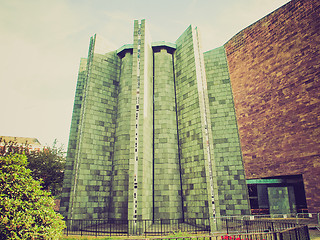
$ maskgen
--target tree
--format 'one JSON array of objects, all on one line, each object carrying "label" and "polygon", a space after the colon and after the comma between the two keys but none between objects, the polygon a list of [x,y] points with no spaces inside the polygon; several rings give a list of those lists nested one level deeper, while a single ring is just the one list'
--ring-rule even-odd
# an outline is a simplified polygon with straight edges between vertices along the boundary
[{"label": "tree", "polygon": [[64,153],[61,147],[57,147],[55,142],[52,147],[47,147],[40,151],[35,151],[31,152],[27,155],[28,161],[28,168],[32,171],[32,175],[34,179],[38,180],[42,179],[42,186],[44,190],[50,191],[53,196],[58,195],[61,191],[64,174],[65,162],[65,158]]},{"label": "tree", "polygon": [[41,190],[40,181],[37,181],[32,178],[30,170],[26,168],[27,164],[27,158],[25,155],[17,154],[8,154],[10,155],[0,157],[0,239],[58,239],[65,227],[65,225],[61,215],[53,210],[54,200],[47,191]]},{"label": "tree", "polygon": [[29,147],[28,142],[22,145],[17,144],[17,142],[11,141],[7,142],[3,139],[0,138],[0,142],[2,146],[0,149],[0,156],[6,156],[15,153],[24,154],[27,156],[28,162],[27,168],[29,168],[32,172],[32,177],[36,180],[42,179],[41,185],[43,189],[51,192],[53,196],[59,195],[61,191],[64,173],[65,161],[65,153],[62,146],[58,147],[57,145],[57,141],[55,140],[52,147],[46,147],[40,151],[29,151]]},{"label": "tree", "polygon": [[22,154],[26,154],[26,156],[29,152],[28,143],[26,142],[25,144],[21,145],[20,146],[17,142],[11,141],[7,141],[1,137],[0,138],[0,156],[6,156],[15,153]]}]

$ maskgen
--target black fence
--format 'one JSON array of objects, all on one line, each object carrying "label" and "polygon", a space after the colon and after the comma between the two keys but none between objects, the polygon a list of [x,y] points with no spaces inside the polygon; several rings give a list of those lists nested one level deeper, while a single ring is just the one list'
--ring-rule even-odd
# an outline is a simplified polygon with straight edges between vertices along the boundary
[{"label": "black fence", "polygon": [[310,240],[309,234],[307,226],[296,226],[296,227],[276,232],[272,233],[256,233],[244,234],[222,235],[217,235],[199,236],[177,237],[164,237],[152,238],[155,239],[179,240],[185,239],[184,240],[190,239],[188,240]]},{"label": "black fence", "polygon": [[178,220],[174,219],[158,220],[116,220],[112,219],[104,220],[66,220],[66,224],[67,228],[63,231],[65,235],[107,236],[128,236],[132,235],[159,236],[167,235],[185,232],[188,233],[203,234],[209,234],[213,233],[218,234],[233,234],[248,234],[261,233],[265,234],[269,233],[274,237],[274,233],[289,229],[293,229],[299,227],[299,225],[293,222],[285,221],[272,221],[269,219],[262,219],[254,220],[232,217],[220,217],[222,218],[200,219],[192,219]]},{"label": "black fence", "polygon": [[316,228],[320,229],[320,213],[298,213],[296,216],[296,223],[300,224],[307,225],[310,227]]},{"label": "black fence", "polygon": [[107,236],[126,235],[148,235],[159,236],[177,233],[177,232],[200,233],[210,233],[210,219],[188,219],[184,221],[175,219],[151,220],[116,220],[112,219],[104,220],[71,220],[66,220],[66,224],[67,228],[64,230],[64,234],[67,235]]},{"label": "black fence", "polygon": [[248,219],[241,217],[219,217],[221,218],[212,219],[214,222],[213,227],[215,232],[224,232],[228,234],[231,233],[248,233],[271,232],[275,232],[295,227],[299,224],[294,223],[296,222],[285,219],[281,220],[272,220],[267,218],[263,219]]}]

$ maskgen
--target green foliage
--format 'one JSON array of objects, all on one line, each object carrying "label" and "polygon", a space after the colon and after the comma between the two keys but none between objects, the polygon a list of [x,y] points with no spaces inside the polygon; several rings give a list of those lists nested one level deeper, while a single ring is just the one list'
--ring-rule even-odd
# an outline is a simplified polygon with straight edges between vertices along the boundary
[{"label": "green foliage", "polygon": [[41,190],[40,181],[37,181],[32,178],[30,170],[26,168],[27,164],[27,157],[24,155],[18,154],[10,155],[0,157],[0,239],[58,239],[65,227],[65,224],[60,214],[56,213],[53,209],[54,201],[48,192]]},{"label": "green foliage", "polygon": [[29,151],[28,147],[28,143],[26,142],[25,144],[21,145],[20,146],[17,142],[11,141],[6,141],[5,139],[1,138],[0,139],[1,146],[0,149],[0,156],[5,156],[10,155],[15,153],[20,154],[24,154],[28,155]]},{"label": "green foliage", "polygon": [[63,182],[65,163],[65,153],[63,150],[62,146],[58,147],[57,145],[57,141],[55,140],[52,147],[46,147],[40,151],[29,151],[29,146],[27,142],[22,145],[20,145],[13,141],[6,142],[5,140],[0,138],[0,142],[3,146],[0,149],[0,156],[5,156],[10,155],[16,153],[21,154],[25,154],[28,160],[27,168],[31,170],[32,177],[36,180],[42,180],[41,183],[42,188],[48,191],[50,191],[53,196],[59,195],[61,191]]},{"label": "green foliage", "polygon": [[61,147],[59,149],[54,143],[53,147],[47,147],[41,151],[37,151],[31,152],[27,155],[29,163],[27,167],[32,171],[32,175],[34,179],[38,180],[42,179],[42,184],[43,189],[50,191],[53,196],[57,195],[61,192],[64,174],[65,162],[65,158],[64,153]]}]

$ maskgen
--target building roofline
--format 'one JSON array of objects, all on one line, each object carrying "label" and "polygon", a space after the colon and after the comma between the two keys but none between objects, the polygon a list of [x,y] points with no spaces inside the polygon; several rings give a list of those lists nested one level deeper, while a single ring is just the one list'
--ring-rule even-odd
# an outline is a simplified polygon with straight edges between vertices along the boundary
[{"label": "building roofline", "polygon": [[152,42],[152,48],[157,47],[163,47],[173,49],[175,50],[176,48],[176,44],[174,43],[172,43],[164,41],[159,41],[155,42]]},{"label": "building roofline", "polygon": [[[167,51],[172,53],[173,52],[176,50],[176,45],[177,44],[164,41],[156,41],[158,42],[153,42],[152,41],[151,46],[153,50],[162,49],[167,49]],[[116,54],[121,58],[128,52],[133,52],[133,44],[126,44],[120,47],[120,48],[116,50]]]}]

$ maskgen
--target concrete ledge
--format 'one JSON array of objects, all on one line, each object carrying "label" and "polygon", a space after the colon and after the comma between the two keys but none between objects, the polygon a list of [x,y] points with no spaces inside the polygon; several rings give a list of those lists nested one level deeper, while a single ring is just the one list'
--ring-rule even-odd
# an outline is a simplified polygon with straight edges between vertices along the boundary
[{"label": "concrete ledge", "polygon": [[163,41],[156,41],[158,42],[154,42],[150,45],[152,45],[152,48],[154,52],[160,51],[162,49],[166,49],[168,53],[172,53],[171,54],[176,50],[176,45],[177,44]]},{"label": "concrete ledge", "polygon": [[124,45],[118,49],[116,51],[117,55],[121,58],[125,56],[124,55],[127,53],[125,52],[129,52],[133,53],[133,44],[126,44]]},{"label": "concrete ledge", "polygon": [[[157,52],[161,50],[162,49],[166,49],[168,53],[172,53],[171,54],[176,50],[176,45],[177,44],[168,42],[162,41],[156,41],[158,42],[154,42],[151,44],[153,51]],[[116,50],[117,55],[121,58],[124,57],[127,52],[129,52],[133,53],[133,44],[126,44]]]}]

